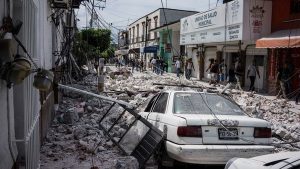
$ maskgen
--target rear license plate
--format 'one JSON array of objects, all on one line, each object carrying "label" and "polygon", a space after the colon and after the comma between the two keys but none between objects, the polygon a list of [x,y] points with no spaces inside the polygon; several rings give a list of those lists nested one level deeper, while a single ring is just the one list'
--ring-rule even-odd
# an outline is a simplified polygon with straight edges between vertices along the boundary
[{"label": "rear license plate", "polygon": [[218,131],[220,141],[221,140],[237,140],[238,138],[238,130],[235,128],[228,128],[228,130],[227,130],[223,128],[219,128]]}]

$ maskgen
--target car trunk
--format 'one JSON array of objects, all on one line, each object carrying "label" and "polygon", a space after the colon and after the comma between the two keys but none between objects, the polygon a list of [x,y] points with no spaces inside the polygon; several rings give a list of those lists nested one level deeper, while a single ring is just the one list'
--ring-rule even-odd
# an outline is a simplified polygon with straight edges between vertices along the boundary
[{"label": "car trunk", "polygon": [[[213,115],[181,114],[175,114],[175,116],[181,117],[186,119],[187,126],[201,126],[202,130],[202,134],[203,144],[226,144],[230,145],[239,144],[253,144],[254,139],[254,127],[267,127],[268,123],[263,120],[253,118],[246,116],[224,115],[217,115],[217,119]],[[219,120],[227,127],[225,128],[221,126]]]}]

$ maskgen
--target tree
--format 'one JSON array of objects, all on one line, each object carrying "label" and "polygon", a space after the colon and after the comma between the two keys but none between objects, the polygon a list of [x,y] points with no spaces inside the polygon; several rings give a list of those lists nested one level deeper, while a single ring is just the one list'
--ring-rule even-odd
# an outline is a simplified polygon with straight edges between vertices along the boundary
[{"label": "tree", "polygon": [[93,60],[97,57],[99,57],[110,48],[111,44],[111,31],[106,29],[88,29],[78,32],[75,36],[75,41],[73,47],[73,53],[79,65],[81,66],[87,63],[87,60]]}]

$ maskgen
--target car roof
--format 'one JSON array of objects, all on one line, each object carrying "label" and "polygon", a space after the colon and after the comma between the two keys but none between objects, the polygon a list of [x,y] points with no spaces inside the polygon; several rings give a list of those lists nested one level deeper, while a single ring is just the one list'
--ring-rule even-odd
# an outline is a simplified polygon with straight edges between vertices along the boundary
[{"label": "car roof", "polygon": [[300,151],[296,151],[298,152],[284,152],[272,154],[265,155],[251,158],[251,159],[265,163],[270,163],[274,161],[277,161],[291,158],[298,157],[299,157],[300,160]]}]

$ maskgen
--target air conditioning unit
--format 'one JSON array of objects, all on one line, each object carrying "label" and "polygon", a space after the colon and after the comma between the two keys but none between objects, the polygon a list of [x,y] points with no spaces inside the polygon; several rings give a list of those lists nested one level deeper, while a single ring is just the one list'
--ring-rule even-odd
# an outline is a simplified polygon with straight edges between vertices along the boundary
[{"label": "air conditioning unit", "polygon": [[68,5],[69,0],[52,0],[52,5],[51,3],[52,8],[61,8],[65,9],[69,6]]}]

